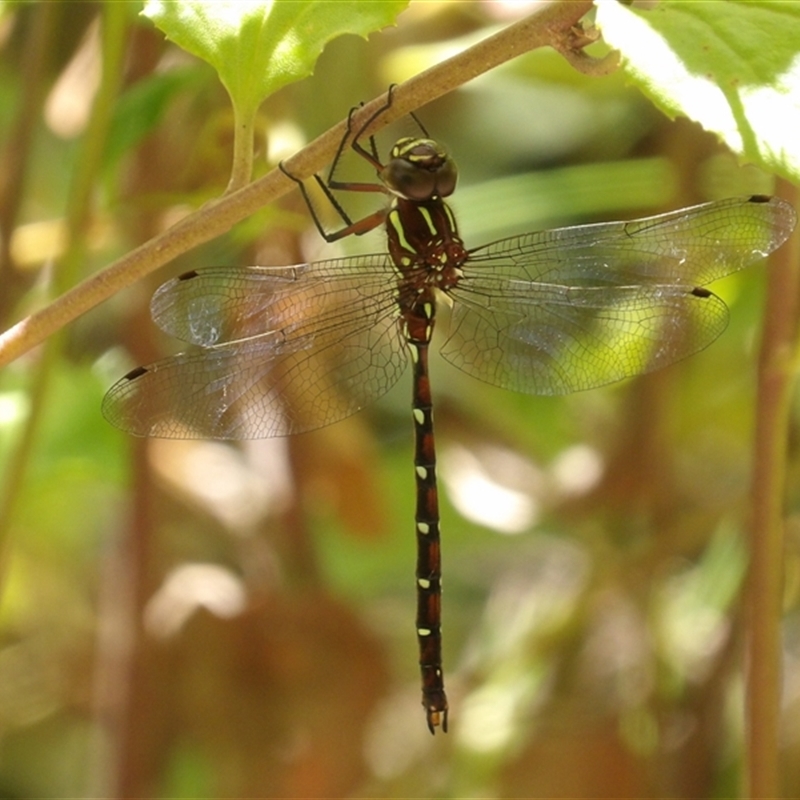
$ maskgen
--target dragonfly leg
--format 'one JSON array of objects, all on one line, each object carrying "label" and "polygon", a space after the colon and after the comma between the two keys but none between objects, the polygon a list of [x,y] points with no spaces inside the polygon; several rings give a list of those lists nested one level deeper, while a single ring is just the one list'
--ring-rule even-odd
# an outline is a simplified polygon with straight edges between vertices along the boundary
[{"label": "dragonfly leg", "polygon": [[[350,235],[363,235],[384,223],[388,211],[382,209],[354,222],[334,195],[334,191],[372,192],[386,195],[391,193],[383,182],[356,182],[335,180],[334,175],[348,142],[354,151],[364,159],[379,172],[384,169],[384,165],[380,159],[375,141],[374,136],[367,137],[368,147],[361,144],[365,132],[372,122],[391,107],[393,94],[396,84],[391,84],[388,89],[386,102],[382,105],[354,132],[353,123],[353,115],[363,104],[349,109],[345,134],[339,144],[326,180],[315,174],[314,179],[321,190],[344,224],[340,229],[329,233],[324,227],[303,181],[292,175],[280,161],[279,167],[284,174],[298,185],[317,229],[320,234],[329,244]],[[427,131],[413,111],[410,115],[427,138]]]},{"label": "dragonfly leg", "polygon": [[[336,199],[329,187],[318,175],[314,175],[315,181],[345,224],[341,229],[331,232],[325,229],[303,181],[291,174],[280,161],[279,169],[290,179],[296,183],[303,197],[305,203],[320,235],[329,243],[337,241],[349,235],[363,235],[384,223],[388,211],[382,208],[362,219],[354,222]],[[353,185],[366,187],[360,191],[386,191],[381,186],[370,184],[355,184]]]},{"label": "dragonfly leg", "polygon": [[[368,137],[369,145],[369,151],[360,143],[365,131],[372,123],[376,119],[390,108],[393,102],[393,94],[397,84],[392,83],[388,88],[386,102],[365,121],[353,137],[351,147],[364,158],[379,172],[384,166],[380,160],[375,142],[374,136]],[[425,138],[429,138],[429,133],[415,113],[409,112],[410,116],[421,130]],[[348,188],[344,186],[338,186],[332,181],[333,173],[332,168],[329,178],[329,185],[333,188]],[[352,115],[357,109],[353,108],[348,117],[348,136],[351,129]],[[346,136],[341,145],[337,158],[341,156],[341,151],[347,139]]]}]

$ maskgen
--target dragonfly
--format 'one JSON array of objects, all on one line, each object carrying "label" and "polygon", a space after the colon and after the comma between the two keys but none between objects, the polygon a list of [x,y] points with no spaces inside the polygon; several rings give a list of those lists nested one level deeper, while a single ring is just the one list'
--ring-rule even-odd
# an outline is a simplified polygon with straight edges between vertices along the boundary
[{"label": "dragonfly", "polygon": [[[426,134],[398,139],[384,163],[373,139],[363,133],[388,104],[355,131],[350,120],[327,180],[314,176],[345,224],[341,230],[327,233],[302,182],[287,173],[301,188],[318,229],[329,242],[384,226],[388,244],[385,252],[319,260],[291,266],[210,267],[190,270],[163,284],[151,299],[152,320],[166,333],[194,346],[190,349],[128,372],[106,393],[101,410],[109,423],[136,436],[239,440],[288,436],[323,427],[352,415],[385,394],[411,363],[416,497],[416,621],[423,704],[429,731],[448,730],[448,707],[442,661],[440,527],[429,350],[441,303],[451,305],[448,333],[440,354],[458,369],[488,384],[528,394],[557,395],[586,390],[659,369],[702,350],[720,335],[728,323],[728,307],[706,285],[754,264],[779,247],[796,227],[796,210],[782,199],[760,195],[724,199],[640,219],[580,225],[520,234],[469,249],[463,242],[447,199],[457,187],[457,166],[446,150]],[[392,201],[366,218],[353,222],[332,194],[339,190],[380,191]],[[334,170],[347,143],[376,170],[377,183],[334,181]]]}]

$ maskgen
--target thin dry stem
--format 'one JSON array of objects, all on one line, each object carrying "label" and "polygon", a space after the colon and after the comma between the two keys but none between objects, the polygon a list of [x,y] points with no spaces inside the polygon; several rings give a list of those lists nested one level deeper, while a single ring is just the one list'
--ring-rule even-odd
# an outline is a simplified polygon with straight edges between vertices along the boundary
[{"label": "thin dry stem", "polygon": [[[780,629],[782,613],[784,539],[784,501],[791,398],[794,387],[794,356],[797,335],[798,299],[800,295],[800,236],[796,231],[787,244],[773,256],[764,315],[764,331],[759,359],[754,468],[752,483],[752,514],[749,575],[746,600],[747,614],[746,662],[747,796],[753,798],[779,797],[779,743],[782,645]],[[795,205],[800,198],[796,188],[780,181],[777,193]]]}]

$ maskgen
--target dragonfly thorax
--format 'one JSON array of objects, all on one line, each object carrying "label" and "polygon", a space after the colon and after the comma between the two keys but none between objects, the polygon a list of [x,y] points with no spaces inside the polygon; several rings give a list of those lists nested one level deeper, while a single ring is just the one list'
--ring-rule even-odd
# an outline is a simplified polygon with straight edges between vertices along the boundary
[{"label": "dragonfly thorax", "polygon": [[390,192],[396,196],[417,202],[449,196],[454,192],[457,180],[457,167],[442,146],[430,139],[406,137],[397,141],[390,152],[390,160],[379,173],[380,178]]},{"label": "dragonfly thorax", "polygon": [[445,201],[437,197],[427,201],[419,202],[397,197],[388,213],[386,226],[389,252],[396,267],[413,283],[437,288],[445,291],[456,285],[463,274],[461,268],[467,259],[468,254],[459,235],[454,215]]}]

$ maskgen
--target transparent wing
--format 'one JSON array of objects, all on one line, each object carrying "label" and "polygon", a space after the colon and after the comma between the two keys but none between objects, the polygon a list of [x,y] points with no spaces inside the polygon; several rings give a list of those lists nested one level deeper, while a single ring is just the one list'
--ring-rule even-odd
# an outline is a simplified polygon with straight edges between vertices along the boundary
[{"label": "transparent wing", "polygon": [[290,268],[213,268],[195,271],[165,284],[155,295],[152,306],[155,319],[165,331],[202,346],[132,371],[109,390],[103,402],[103,413],[113,425],[136,435],[170,438],[251,439],[287,435],[321,427],[354,413],[386,392],[398,380],[407,362],[397,317],[396,284],[388,256],[322,261]]},{"label": "transparent wing", "polygon": [[797,222],[792,206],[775,198],[730,198],[641,220],[572,227],[514,237],[472,250],[461,281],[450,293],[456,302],[451,321],[450,335],[441,352],[446,359],[474,377],[502,387],[533,394],[561,394],[587,389],[666,366],[706,347],[724,330],[729,315],[723,301],[701,286],[757,262],[785,241]]},{"label": "transparent wing", "polygon": [[541,231],[504,239],[470,251],[469,269],[477,282],[482,275],[573,286],[617,286],[647,284],[674,284],[702,286],[756,263],[781,245],[796,227],[797,214],[791,205],[775,197],[753,196],[726,199],[637,220],[594,224]]},{"label": "transparent wing", "polygon": [[327,312],[335,318],[343,305],[350,302],[353,292],[372,298],[391,287],[392,265],[388,253],[327,260],[286,267],[212,267],[189,271],[164,283],[154,293],[150,307],[153,320],[163,331],[183,341],[206,347],[225,342],[248,338],[284,328]]},{"label": "transparent wing", "polygon": [[450,335],[441,352],[447,360],[472,376],[501,387],[531,394],[565,394],[611,383],[627,377],[653,371],[699,351],[717,338],[727,325],[728,311],[724,303],[707,289],[693,290],[681,286],[571,287],[535,283],[514,287],[510,281],[503,291],[518,290],[513,298],[497,291],[488,304],[478,302],[466,291],[455,292],[459,300],[451,318]]}]

